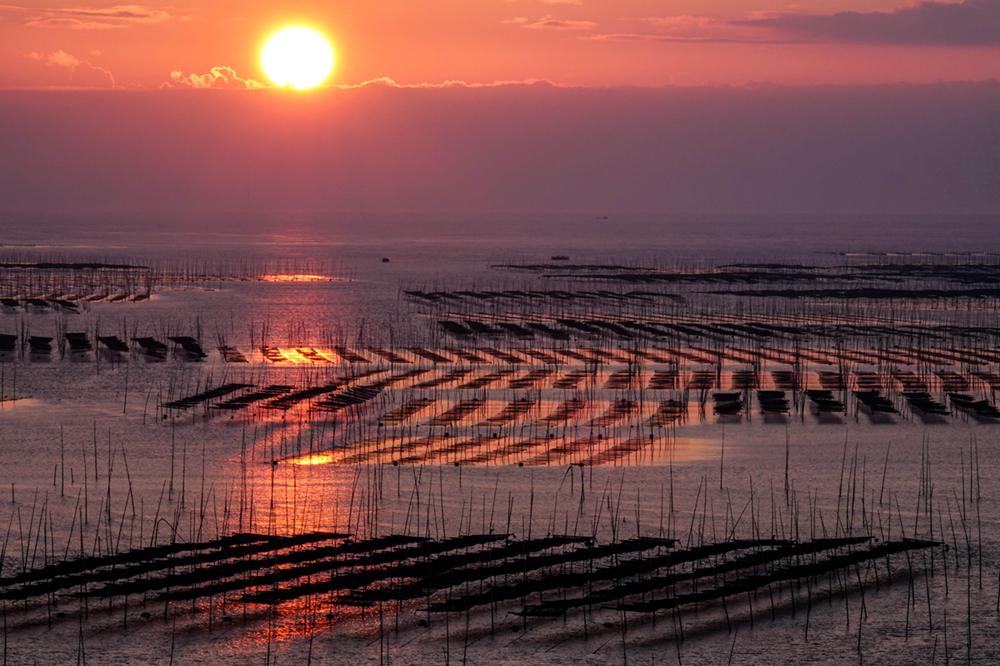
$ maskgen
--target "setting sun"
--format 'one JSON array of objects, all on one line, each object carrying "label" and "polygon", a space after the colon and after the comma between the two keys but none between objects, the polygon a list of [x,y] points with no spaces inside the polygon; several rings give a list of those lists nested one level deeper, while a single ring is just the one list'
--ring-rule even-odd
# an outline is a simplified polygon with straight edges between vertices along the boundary
[{"label": "setting sun", "polygon": [[308,27],[295,26],[281,29],[268,38],[262,48],[260,56],[262,67],[268,78],[277,86],[301,90],[317,87],[327,80],[333,70],[335,59],[334,51],[329,41],[320,32]]},{"label": "setting sun", "polygon": [[1000,0],[0,0],[0,529],[0,605],[3,663],[179,664],[372,663],[594,666],[679,661],[779,664],[926,663],[1000,664],[1000,426]]}]

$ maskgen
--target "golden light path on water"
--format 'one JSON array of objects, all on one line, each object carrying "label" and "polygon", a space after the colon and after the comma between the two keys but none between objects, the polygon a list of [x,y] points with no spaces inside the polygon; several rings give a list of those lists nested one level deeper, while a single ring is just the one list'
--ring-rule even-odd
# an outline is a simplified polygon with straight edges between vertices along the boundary
[{"label": "golden light path on water", "polygon": [[335,463],[335,458],[333,452],[327,452],[325,453],[314,453],[291,459],[288,462],[295,465],[307,466],[324,465]]},{"label": "golden light path on water", "polygon": [[331,276],[316,274],[304,274],[280,273],[278,274],[270,274],[262,276],[261,280],[266,282],[285,283],[302,283],[325,282],[334,282],[339,280]]}]

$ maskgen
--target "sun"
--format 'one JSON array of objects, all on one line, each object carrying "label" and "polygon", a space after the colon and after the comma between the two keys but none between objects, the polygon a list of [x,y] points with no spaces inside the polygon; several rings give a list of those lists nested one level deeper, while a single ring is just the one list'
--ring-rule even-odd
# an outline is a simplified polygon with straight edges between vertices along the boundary
[{"label": "sun", "polygon": [[335,55],[332,46],[327,38],[317,30],[302,26],[293,26],[281,29],[270,36],[265,42],[260,53],[261,64],[267,77],[277,86],[299,90],[304,90],[317,87],[328,79],[334,67]]}]

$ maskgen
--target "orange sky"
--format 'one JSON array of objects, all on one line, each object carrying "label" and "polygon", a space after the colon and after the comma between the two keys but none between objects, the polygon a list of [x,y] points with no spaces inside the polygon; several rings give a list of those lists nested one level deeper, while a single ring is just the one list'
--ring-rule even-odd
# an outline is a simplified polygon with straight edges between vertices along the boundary
[{"label": "orange sky", "polygon": [[339,63],[333,83],[351,85],[384,76],[408,84],[461,80],[474,83],[534,79],[586,86],[734,84],[768,82],[788,84],[922,82],[1000,78],[1000,30],[990,33],[991,20],[1000,28],[997,0],[949,0],[955,11],[942,17],[908,0],[811,0],[797,5],[779,0],[382,0],[378,2],[308,0],[291,3],[253,0],[172,5],[21,0],[21,4],[0,5],[0,88],[83,87],[157,88],[173,79],[209,73],[214,67],[230,67],[240,79],[263,79],[256,56],[261,39],[284,23],[305,22],[323,29],[335,42]]}]

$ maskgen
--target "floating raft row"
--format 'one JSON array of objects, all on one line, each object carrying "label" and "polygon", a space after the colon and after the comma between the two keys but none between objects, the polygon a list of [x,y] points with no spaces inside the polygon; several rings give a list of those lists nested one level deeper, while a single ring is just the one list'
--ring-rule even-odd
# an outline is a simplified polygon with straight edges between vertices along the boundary
[{"label": "floating raft row", "polygon": [[672,390],[676,389],[678,382],[678,372],[673,368],[668,370],[655,370],[650,380],[649,388],[653,390]]},{"label": "floating raft row", "polygon": [[405,403],[401,406],[385,414],[381,420],[383,423],[396,424],[405,422],[414,416],[437,402],[437,399],[423,397],[410,400]]},{"label": "floating raft row", "polygon": [[949,416],[951,412],[946,405],[933,399],[931,395],[925,391],[917,391],[913,392],[903,392],[902,394],[911,408],[925,415],[934,416]]},{"label": "floating raft row", "polygon": [[380,394],[383,389],[381,386],[358,386],[349,388],[316,402],[312,404],[312,410],[327,412],[334,412],[351,407],[359,406],[371,400]]},{"label": "floating raft row", "polygon": [[30,354],[37,355],[46,355],[51,354],[53,338],[42,336],[31,336],[28,340]]},{"label": "floating raft row", "polygon": [[969,390],[969,380],[965,377],[953,371],[948,371],[940,370],[935,373],[940,379],[944,391],[951,393],[957,393]]},{"label": "floating raft row", "polygon": [[139,345],[142,352],[154,360],[165,360],[168,349],[167,345],[151,337],[135,337],[131,340]]},{"label": "floating raft row", "polygon": [[592,419],[588,425],[591,427],[602,428],[606,428],[622,421],[637,413],[639,409],[639,404],[636,400],[626,399],[619,399],[612,403],[603,414]]},{"label": "floating raft row", "polygon": [[687,414],[687,406],[682,402],[675,400],[667,400],[662,402],[657,406],[656,410],[649,420],[649,425],[653,427],[660,427],[674,424],[686,418]]},{"label": "floating raft row", "polygon": [[414,347],[407,350],[412,354],[434,363],[451,363],[451,359],[430,350],[423,348]]},{"label": "floating raft row", "polygon": [[867,391],[855,391],[854,395],[864,409],[871,413],[876,413],[893,414],[898,412],[892,401],[885,397],[877,390],[869,390]]},{"label": "floating raft row", "polygon": [[70,352],[79,353],[87,352],[93,350],[93,346],[86,333],[74,332],[67,332],[64,336],[70,348]]},{"label": "floating raft row", "polygon": [[751,574],[716,587],[650,601],[620,604],[621,610],[633,612],[649,612],[672,609],[680,606],[696,604],[745,593],[776,583],[814,577],[862,563],[892,555],[942,545],[938,542],[919,540],[904,540],[878,544],[866,549],[832,556],[809,563],[794,564],[764,573]]},{"label": "floating raft row", "polygon": [[[168,339],[180,347],[182,356],[189,361],[200,361],[206,359],[208,355],[195,338],[184,336],[173,336]],[[154,360],[165,360],[168,349],[167,345],[151,337],[136,337],[131,339],[138,346],[140,351]],[[86,333],[80,332],[67,332],[63,336],[69,346],[70,353],[82,353],[92,351],[94,347]],[[96,339],[107,351],[117,354],[128,353],[130,349],[129,345],[116,335],[99,335]],[[52,337],[42,336],[29,336],[28,341],[32,354],[46,354],[51,352]],[[231,350],[223,354],[227,362],[246,362],[246,358],[233,348],[225,348]],[[2,347],[7,351],[14,351],[17,336],[3,335],[0,339],[9,349]],[[244,360],[238,361],[237,355]]]},{"label": "floating raft row", "polygon": [[249,361],[246,357],[238,348],[226,345],[220,345],[218,349],[225,362],[230,363],[248,363]]},{"label": "floating raft row", "polygon": [[370,363],[369,359],[354,352],[343,346],[337,346],[333,348],[337,355],[350,363]]},{"label": "floating raft row", "polygon": [[987,420],[1000,419],[1000,412],[995,405],[986,400],[976,400],[975,397],[968,394],[958,393],[949,393],[949,398],[953,406],[960,410],[970,413],[981,419]]},{"label": "floating raft row", "polygon": [[249,392],[222,402],[211,405],[211,408],[216,409],[234,411],[243,410],[256,403],[268,400],[272,400],[290,392],[295,387],[288,385],[273,384],[253,392]]},{"label": "floating raft row", "polygon": [[368,350],[384,359],[387,362],[391,364],[407,364],[412,363],[412,360],[395,351],[381,348],[372,348]]},{"label": "floating raft row", "polygon": [[835,398],[832,390],[828,389],[811,389],[804,392],[811,402],[820,413],[829,413],[846,412],[846,404],[840,400]]},{"label": "floating raft row", "polygon": [[[416,368],[386,376],[379,380],[372,382],[369,386],[373,388],[379,388],[383,389],[393,387],[404,383],[431,372],[431,368]],[[355,379],[359,379],[379,373],[379,370],[374,369],[355,376]]]},{"label": "floating raft row", "polygon": [[553,388],[570,390],[575,389],[591,374],[589,372],[582,370],[576,370],[568,372],[553,383]]},{"label": "floating raft row", "polygon": [[[542,618],[559,616],[576,608],[609,606],[628,612],[653,612],[727,597],[788,580],[810,581],[833,571],[906,552],[941,546],[937,541],[906,539],[873,544],[870,536],[853,536],[798,542],[781,539],[735,539],[677,549],[675,539],[642,536],[600,544],[587,535],[548,535],[520,540],[503,533],[467,534],[437,540],[403,534],[357,539],[341,532],[309,532],[290,536],[244,533],[198,542],[155,545],[114,554],[68,559],[0,578],[0,599],[13,602],[54,595],[80,598],[191,601],[236,593],[238,603],[274,605],[316,595],[329,596],[333,604],[358,606],[426,600],[429,613],[453,613],[505,602],[516,602],[515,614]],[[563,591],[546,599],[543,592]]]},{"label": "floating raft row", "polygon": [[[802,564],[775,568],[765,574],[755,573],[764,565],[838,549],[851,548],[869,541],[871,537],[849,537],[840,539],[824,539],[799,544],[774,540],[740,540],[700,546],[653,556],[623,559],[611,564],[577,572],[565,572],[565,562],[577,558],[593,561],[586,549],[568,552],[563,559],[541,558],[496,568],[488,574],[491,578],[537,570],[544,567],[559,568],[547,575],[520,577],[511,582],[497,584],[485,590],[455,596],[428,606],[429,612],[462,612],[480,606],[521,599],[548,591],[590,587],[590,592],[581,597],[532,605],[524,603],[521,613],[526,615],[549,616],[559,615],[574,607],[597,605],[635,595],[672,590],[679,583],[687,580],[712,579],[720,575],[750,569],[748,573],[719,588],[712,588],[717,596],[704,597],[675,594],[658,600],[619,604],[623,610],[649,611],[726,596],[783,580],[807,578],[862,562],[902,552],[939,546],[937,542],[909,540],[890,542]],[[673,568],[703,561],[709,564],[678,572]],[[670,573],[646,578],[641,577],[662,569],[672,569]],[[593,585],[614,582],[614,586],[594,592]],[[732,559],[717,560],[734,552],[747,553]]]},{"label": "floating raft row", "polygon": [[[568,582],[573,587],[582,587],[581,582],[590,588],[589,593],[579,597],[570,597],[525,607],[521,614],[539,616],[556,616],[573,608],[602,604],[636,595],[644,595],[671,588],[682,582],[715,577],[743,569],[759,567],[787,558],[802,557],[823,551],[863,544],[870,541],[870,537],[845,537],[834,539],[822,539],[801,543],[779,540],[738,540],[696,547],[670,553],[662,557],[636,561],[625,561],[588,572],[551,581],[547,589],[555,589]],[[705,561],[710,562],[690,569],[645,577],[644,575],[668,567]],[[611,587],[594,590],[594,584],[613,582]]]},{"label": "floating raft row", "polygon": [[270,362],[275,363],[287,362],[289,359],[282,353],[280,349],[273,347],[265,346],[261,348],[261,352],[265,359]]},{"label": "floating raft row", "polygon": [[[448,347],[359,348],[352,350],[342,346],[323,348],[306,345],[258,347],[260,356],[252,358],[235,346],[218,345],[218,355],[225,363],[247,363],[258,361],[285,366],[317,364],[347,364],[402,365],[432,369],[445,365],[457,372],[470,372],[469,365],[490,365],[495,373],[523,370],[555,373],[562,366],[585,366],[591,375],[601,374],[601,366],[619,365],[625,368],[611,368],[602,378],[603,388],[623,390],[637,387],[651,373],[648,387],[665,390],[682,386],[692,390],[730,389],[737,390],[768,389],[765,378],[769,372],[775,389],[801,391],[804,374],[816,370],[822,389],[891,390],[897,382],[905,392],[970,392],[982,381],[995,390],[1000,389],[1000,375],[989,366],[1000,363],[1000,354],[986,353],[983,348],[956,350],[948,353],[922,348],[907,352],[909,356],[887,352],[884,348],[814,349],[787,341],[784,349],[773,343],[752,348],[733,345],[726,341],[712,347],[685,342],[670,346],[645,345],[636,347],[588,343],[580,346],[532,345]],[[166,360],[172,343],[175,358],[195,362],[209,359],[209,354],[195,337],[170,335],[166,343],[150,336],[131,338],[138,350],[153,360]],[[116,351],[127,352],[126,343],[111,335],[100,335],[98,342],[107,341]],[[725,378],[720,372],[724,364],[747,366],[726,370]],[[766,368],[767,363],[784,364],[788,368]],[[842,363],[843,370],[822,369]],[[371,354],[370,360],[357,352]]]},{"label": "floating raft row", "polygon": [[460,368],[452,370],[445,374],[439,375],[437,377],[415,384],[412,388],[421,389],[427,389],[436,388],[459,382],[472,373],[471,369]]},{"label": "floating raft row", "polygon": [[336,391],[341,385],[340,381],[333,383],[311,387],[299,390],[282,395],[268,401],[261,407],[268,409],[287,411],[291,409],[300,403],[312,400],[324,395]]},{"label": "floating raft row", "polygon": [[[138,550],[101,558],[83,558],[69,561],[20,575],[10,586],[0,584],[0,599],[16,601],[103,582],[100,588],[75,592],[74,596],[112,596],[138,591],[143,587],[154,589],[157,578],[148,575],[158,571],[170,571],[183,567],[193,567],[259,555],[346,537],[339,533],[308,533],[295,536],[234,535],[228,538],[192,544],[175,544]],[[109,581],[120,581],[140,576],[146,577],[129,583],[108,584]],[[171,579],[178,574],[169,574],[163,578]],[[204,566],[200,571],[211,570]],[[50,573],[54,567],[58,573]]]},{"label": "floating raft row", "polygon": [[527,389],[532,388],[551,377],[555,371],[548,368],[542,368],[529,371],[528,373],[521,377],[513,379],[508,383],[508,388],[513,389]]},{"label": "floating raft row", "polygon": [[126,353],[130,350],[126,343],[116,336],[98,336],[98,342],[106,347],[109,351],[119,353]]},{"label": "floating raft row", "polygon": [[790,410],[790,406],[784,390],[760,390],[756,392],[762,412],[766,414],[787,414]]},{"label": "floating raft row", "polygon": [[208,357],[198,340],[189,336],[172,336],[167,339],[181,347],[187,360],[199,361]]},{"label": "floating raft row", "polygon": [[178,410],[185,410],[195,406],[233,393],[240,390],[252,388],[254,384],[236,383],[228,383],[202,392],[169,402],[163,405],[165,409]]},{"label": "floating raft row", "polygon": [[432,426],[446,426],[455,424],[469,416],[483,407],[486,403],[483,399],[462,400],[446,411],[432,418],[428,423]]},{"label": "floating raft row", "polygon": [[742,393],[738,392],[717,392],[712,395],[714,404],[713,409],[716,414],[729,416],[738,415],[743,411],[744,403]]},{"label": "floating raft row", "polygon": [[318,352],[315,348],[309,347],[297,347],[294,351],[310,363],[319,364],[324,364],[331,363],[331,360]]},{"label": "floating raft row", "polygon": [[5,311],[10,312],[23,305],[26,309],[31,308],[35,310],[47,310],[51,308],[57,308],[62,311],[69,314],[80,314],[80,304],[67,299],[55,298],[30,298],[22,300],[11,298],[1,298],[0,305]]},{"label": "floating raft row", "polygon": [[[792,414],[806,416],[811,410],[821,422],[839,421],[842,414],[868,412],[874,421],[897,422],[885,416],[903,413],[908,417],[938,422],[943,415],[994,423],[1000,416],[986,389],[976,384],[976,392],[949,394],[950,405],[942,402],[935,382],[935,393],[872,389],[835,391],[829,388],[792,390],[767,388],[715,391],[677,388],[666,394],[656,394],[651,386],[655,374],[610,368],[603,371],[551,367],[471,368],[369,365],[336,375],[326,373],[321,384],[274,384],[235,395],[170,395],[165,409],[182,410],[206,400],[210,409],[241,411],[251,406],[280,411],[296,410],[299,417],[316,420],[344,410],[364,421],[362,427],[339,440],[324,463],[342,464],[340,452],[352,461],[363,450],[373,454],[362,462],[402,463],[438,461],[456,465],[488,456],[486,448],[493,448],[511,464],[534,464],[537,459],[551,464],[572,453],[572,464],[606,464],[637,452],[656,457],[665,431],[643,431],[644,427],[666,428],[696,419],[703,423],[714,411],[720,422],[732,423],[751,416],[758,408],[769,423]],[[846,373],[852,386],[873,386],[891,374],[852,370],[844,373],[801,371],[807,386],[819,375],[827,385],[840,386]],[[728,386],[736,370],[712,371],[686,370],[678,384]],[[526,456],[510,459],[511,445],[541,438],[551,441]],[[392,458],[375,439],[403,447],[429,436],[433,440]],[[791,384],[803,383],[792,369],[785,378]],[[760,383],[769,387],[767,371],[759,370]],[[568,384],[577,389],[561,393]],[[664,370],[672,381],[674,370]]]},{"label": "floating raft row", "polygon": [[[535,571],[577,563],[594,561],[662,548],[671,548],[676,540],[644,537],[597,546],[590,537],[550,536],[539,539],[517,542],[457,560],[453,557],[444,562],[442,557],[435,561],[436,569],[421,571],[409,582],[367,591],[353,593],[348,599],[354,603],[367,605],[380,601],[413,599],[430,595],[437,591],[469,583],[526,574]],[[580,544],[589,544],[582,548],[536,554],[540,551],[563,546],[576,546]]]}]

